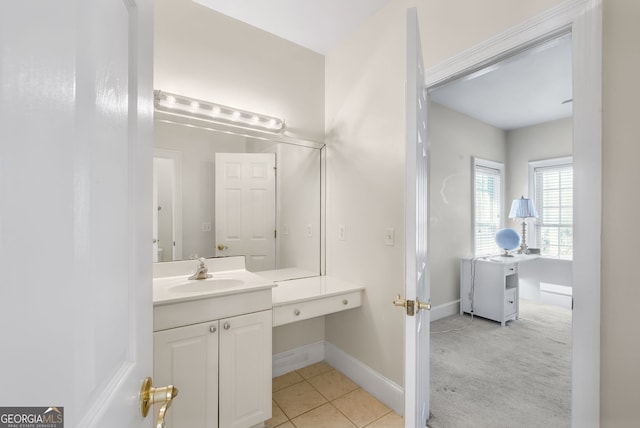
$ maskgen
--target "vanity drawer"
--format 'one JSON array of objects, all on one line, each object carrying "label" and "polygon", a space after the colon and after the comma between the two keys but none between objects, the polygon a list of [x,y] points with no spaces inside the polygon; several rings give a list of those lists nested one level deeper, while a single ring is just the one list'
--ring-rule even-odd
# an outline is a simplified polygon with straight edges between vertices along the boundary
[{"label": "vanity drawer", "polygon": [[361,306],[361,291],[356,291],[350,293],[325,297],[293,303],[288,303],[281,306],[275,306],[273,309],[273,327],[325,315]]},{"label": "vanity drawer", "polygon": [[517,312],[517,299],[516,288],[508,289],[505,292],[504,310],[505,318]]}]

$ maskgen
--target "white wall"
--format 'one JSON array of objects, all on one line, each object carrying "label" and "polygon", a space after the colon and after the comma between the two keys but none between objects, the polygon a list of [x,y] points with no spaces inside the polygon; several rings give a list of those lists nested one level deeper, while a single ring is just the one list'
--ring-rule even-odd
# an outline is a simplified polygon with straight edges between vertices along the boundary
[{"label": "white wall", "polygon": [[504,131],[433,102],[430,105],[429,139],[431,143],[430,180],[430,231],[429,244],[431,249],[430,274],[432,304],[437,306],[459,300],[459,263],[460,257],[472,255],[472,158],[476,157],[491,161],[504,163],[506,159],[506,135]]}]

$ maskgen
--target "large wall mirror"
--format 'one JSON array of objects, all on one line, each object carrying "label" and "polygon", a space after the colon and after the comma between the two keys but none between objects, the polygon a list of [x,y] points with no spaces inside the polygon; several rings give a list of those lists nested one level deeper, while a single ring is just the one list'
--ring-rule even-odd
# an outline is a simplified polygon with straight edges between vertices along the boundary
[{"label": "large wall mirror", "polygon": [[264,273],[276,280],[318,275],[322,273],[323,194],[324,144],[296,139],[279,134],[196,120],[156,111],[154,122],[154,261],[161,262],[190,259],[244,255],[248,271]]}]

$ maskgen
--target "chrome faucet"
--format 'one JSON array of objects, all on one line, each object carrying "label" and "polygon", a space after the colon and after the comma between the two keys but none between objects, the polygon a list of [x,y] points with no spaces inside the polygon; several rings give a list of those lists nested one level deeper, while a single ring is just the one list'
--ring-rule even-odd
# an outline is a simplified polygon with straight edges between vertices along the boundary
[{"label": "chrome faucet", "polygon": [[187,279],[192,280],[200,280],[210,278],[212,277],[212,275],[208,273],[208,269],[206,265],[205,260],[204,258],[198,258],[199,264],[194,274]]}]

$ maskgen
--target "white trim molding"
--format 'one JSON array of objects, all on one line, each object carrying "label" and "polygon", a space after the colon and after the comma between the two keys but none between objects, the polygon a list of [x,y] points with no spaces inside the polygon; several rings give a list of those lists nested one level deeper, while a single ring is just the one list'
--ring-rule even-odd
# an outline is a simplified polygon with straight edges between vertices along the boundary
[{"label": "white trim molding", "polygon": [[327,363],[341,372],[361,387],[370,394],[389,407],[395,412],[400,415],[404,415],[404,389],[397,384],[329,342],[325,342],[325,359]]},{"label": "white trim molding", "polygon": [[319,341],[278,354],[272,356],[272,376],[276,377],[321,361],[325,359],[325,341]]},{"label": "white trim molding", "polygon": [[572,374],[572,428],[598,427],[600,420],[600,307],[601,273],[602,137],[601,127],[602,117],[602,0],[568,0],[542,14],[534,17],[427,70],[424,84],[428,91],[442,84],[472,73],[509,56],[565,34],[571,34],[573,50],[573,126],[574,194],[574,257],[573,284],[581,284],[573,290],[574,304],[572,342],[573,347]]},{"label": "white trim molding", "polygon": [[440,305],[434,306],[430,309],[431,322],[453,315],[459,314],[460,308],[460,299],[452,301]]}]

